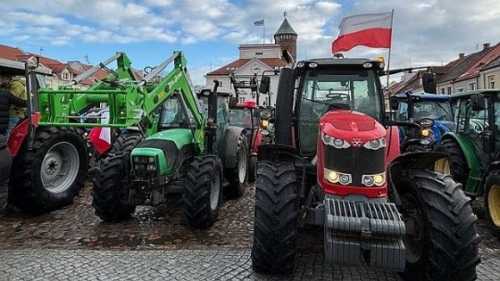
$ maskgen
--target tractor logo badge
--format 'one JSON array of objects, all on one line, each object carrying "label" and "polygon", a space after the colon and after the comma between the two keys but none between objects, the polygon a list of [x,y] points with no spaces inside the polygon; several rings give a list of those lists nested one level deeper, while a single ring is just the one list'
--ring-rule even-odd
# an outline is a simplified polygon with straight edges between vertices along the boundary
[{"label": "tractor logo badge", "polygon": [[361,139],[359,138],[353,138],[351,143],[353,147],[360,147],[362,144],[363,143]]}]

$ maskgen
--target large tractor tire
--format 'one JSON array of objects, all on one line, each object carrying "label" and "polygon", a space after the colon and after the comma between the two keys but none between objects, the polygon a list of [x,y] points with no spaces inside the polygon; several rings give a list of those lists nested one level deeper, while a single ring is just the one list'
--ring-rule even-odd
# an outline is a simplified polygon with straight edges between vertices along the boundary
[{"label": "large tractor tire", "polygon": [[476,276],[476,266],[480,261],[478,250],[479,236],[476,231],[475,224],[477,218],[473,213],[470,204],[470,200],[464,193],[456,182],[449,176],[425,170],[414,170],[409,172],[407,177],[398,188],[402,202],[401,212],[406,225],[407,233],[404,240],[406,248],[406,270],[401,274],[405,280],[429,281],[434,280],[462,281],[475,280]]},{"label": "large tractor tire", "polygon": [[455,181],[461,183],[465,187],[466,182],[468,177],[469,169],[464,155],[460,147],[456,141],[448,138],[443,140],[441,144],[437,150],[448,154],[450,162],[450,168],[452,177]]},{"label": "large tractor tire", "polygon": [[484,198],[485,206],[487,217],[496,235],[500,237],[500,171],[497,170],[490,172],[486,179],[485,188]]},{"label": "large tractor tire", "polygon": [[50,211],[72,203],[74,198],[82,188],[87,177],[88,167],[88,155],[86,142],[79,130],[71,128],[40,127],[36,130],[32,150],[28,150],[25,143],[20,153],[14,160],[9,189],[9,201],[14,205],[25,211],[33,213],[40,213]]},{"label": "large tractor tire", "polygon": [[292,164],[283,162],[281,163],[275,163],[267,161],[258,161],[255,202],[255,216],[254,239],[252,251],[252,257],[253,267],[257,272],[266,273],[277,273],[284,274],[293,272],[296,251],[296,245],[298,230],[298,218],[299,210],[297,190],[298,185],[294,167]]},{"label": "large tractor tire", "polygon": [[239,198],[245,193],[248,176],[249,168],[248,170],[249,160],[249,148],[247,139],[244,134],[240,134],[235,143],[231,137],[226,137],[225,150],[225,163],[234,163],[230,169],[225,167],[224,172],[226,178],[229,182],[229,187],[226,191],[229,198]]},{"label": "large tractor tire", "polygon": [[184,204],[184,213],[187,223],[194,228],[203,229],[207,228],[214,224],[217,218],[219,209],[223,203],[223,174],[221,162],[217,156],[212,155],[195,157],[191,163],[187,171],[184,182],[183,202]]},{"label": "large tractor tire", "polygon": [[256,177],[257,163],[257,155],[252,155],[249,157],[248,168],[248,182],[251,183],[255,182]]},{"label": "large tractor tire", "polygon": [[132,150],[143,138],[142,134],[134,132],[130,132],[121,134],[116,140],[110,152],[104,157],[99,160],[93,178],[93,200],[92,204],[95,210],[96,215],[106,222],[117,222],[129,218],[134,212],[136,207],[129,197],[131,180],[130,177],[130,154]]}]

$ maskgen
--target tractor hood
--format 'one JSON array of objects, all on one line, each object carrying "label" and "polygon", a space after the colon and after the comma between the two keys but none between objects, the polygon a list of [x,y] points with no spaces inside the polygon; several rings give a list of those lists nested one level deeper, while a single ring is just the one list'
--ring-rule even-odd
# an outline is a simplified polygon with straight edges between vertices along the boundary
[{"label": "tractor hood", "polygon": [[384,137],[385,137],[386,131],[384,127],[375,119],[365,114],[354,111],[342,110],[338,110],[334,111],[330,111],[323,115],[320,120],[320,131],[329,136],[339,138],[350,142],[354,139],[363,142]]}]

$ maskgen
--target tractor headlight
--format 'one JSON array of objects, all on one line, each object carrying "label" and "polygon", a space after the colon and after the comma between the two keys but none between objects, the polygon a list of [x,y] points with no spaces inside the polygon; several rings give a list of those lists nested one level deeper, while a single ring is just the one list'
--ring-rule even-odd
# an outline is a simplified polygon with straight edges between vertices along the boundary
[{"label": "tractor headlight", "polygon": [[382,172],[384,173],[369,175],[363,175],[362,178],[362,184],[369,187],[374,186],[380,186],[384,185],[386,181],[385,176],[385,172]]},{"label": "tractor headlight", "polygon": [[351,174],[343,173],[337,171],[331,170],[325,168],[324,171],[324,175],[325,179],[331,183],[335,184],[339,183],[343,185],[348,185],[352,183],[352,176]]},{"label": "tractor headlight", "polygon": [[386,147],[386,142],[384,137],[378,139],[376,139],[366,142],[363,146],[364,148],[372,150],[377,150]]},{"label": "tractor headlight", "polygon": [[269,124],[269,121],[267,120],[261,120],[260,125],[262,129],[267,129]]},{"label": "tractor headlight", "polygon": [[342,149],[349,148],[351,145],[347,141],[337,138],[326,135],[328,134],[322,133],[321,136],[323,143],[326,145],[332,146],[338,149]]},{"label": "tractor headlight", "polygon": [[430,129],[426,128],[423,129],[422,128],[420,132],[422,137],[428,137],[432,135],[432,131]]}]

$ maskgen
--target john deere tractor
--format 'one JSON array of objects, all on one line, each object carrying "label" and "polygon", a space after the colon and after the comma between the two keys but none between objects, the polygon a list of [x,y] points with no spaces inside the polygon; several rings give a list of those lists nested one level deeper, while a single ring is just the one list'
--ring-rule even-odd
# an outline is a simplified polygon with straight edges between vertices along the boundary
[{"label": "john deere tractor", "polygon": [[254,242],[252,252],[253,267],[259,272],[288,273],[293,271],[298,242],[302,244],[298,229],[305,225],[316,225],[323,234],[324,259],[332,264],[363,264],[399,272],[407,280],[474,280],[479,259],[478,252],[479,237],[475,228],[476,218],[463,191],[448,173],[446,154],[431,152],[424,152],[400,154],[398,126],[409,126],[409,122],[395,122],[386,119],[382,92],[379,79],[383,66],[383,62],[364,59],[330,58],[300,61],[294,67],[281,69],[275,116],[275,144],[261,145],[257,165]]},{"label": "john deere tractor", "polygon": [[483,90],[452,95],[451,99],[455,106],[456,129],[443,136],[441,148],[450,156],[451,173],[456,181],[461,183],[466,194],[473,198],[483,197],[488,218],[497,231],[500,231],[500,139],[499,135],[500,121],[500,90]]},{"label": "john deere tractor", "polygon": [[[193,93],[186,67],[186,60],[180,52],[175,52],[170,58],[148,71],[142,79],[136,79],[132,72],[130,62],[125,54],[118,53],[101,65],[86,72],[78,79],[84,79],[115,60],[118,68],[110,71],[111,75],[87,91],[70,88],[59,90],[41,90],[36,93],[36,105],[38,118],[35,123],[35,136],[56,137],[49,133],[53,131],[73,132],[77,129],[100,127],[114,128],[119,131],[118,137],[112,139],[112,146],[108,153],[100,158],[93,176],[93,205],[98,216],[106,221],[122,220],[132,214],[137,204],[157,205],[165,202],[168,193],[183,192],[184,210],[189,224],[196,227],[207,227],[212,224],[222,203],[223,169],[221,158],[225,156],[219,147],[224,147],[224,137],[216,132],[223,131],[226,124],[217,121],[217,100],[210,90],[203,91],[209,98],[209,117],[205,116],[199,109],[198,99]],[[57,136],[57,142],[61,146],[49,167],[56,171],[54,178],[75,187],[71,194],[75,194],[85,179],[86,165],[85,144],[80,136],[76,146],[76,137]],[[105,123],[99,118],[84,119],[85,112],[96,107],[108,107],[110,119]],[[44,188],[46,193],[56,198],[61,195],[61,191]],[[45,157],[38,155],[33,161],[47,162]],[[26,190],[14,189],[22,197]],[[173,68],[169,71],[165,70],[173,61]],[[70,175],[61,171],[71,171]]]}]

